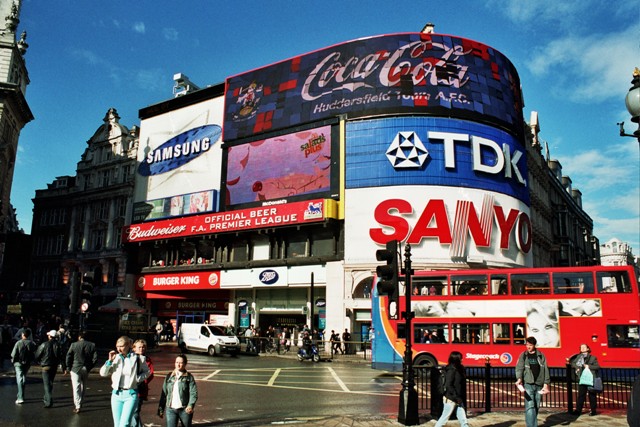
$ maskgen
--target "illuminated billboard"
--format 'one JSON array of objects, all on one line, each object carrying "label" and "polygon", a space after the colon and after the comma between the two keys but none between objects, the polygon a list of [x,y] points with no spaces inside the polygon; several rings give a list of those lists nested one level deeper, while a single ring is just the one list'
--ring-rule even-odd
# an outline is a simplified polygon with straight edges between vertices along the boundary
[{"label": "illuminated billboard", "polygon": [[337,138],[331,125],[324,125],[228,147],[226,151],[226,177],[223,189],[226,207],[264,206],[321,197],[331,198],[337,195],[338,179]]},{"label": "illuminated billboard", "polygon": [[497,192],[511,196],[529,204],[528,172],[525,148],[513,135],[491,126],[464,120],[435,117],[415,116],[376,119],[346,123],[346,188],[359,188],[404,185],[435,185],[472,188]]},{"label": "illuminated billboard", "polygon": [[459,118],[489,123],[518,135],[522,133],[522,101],[519,77],[512,63],[498,51],[479,42],[447,35],[416,33],[404,33],[360,39],[325,48],[246,73],[230,77],[226,81],[224,123],[224,139],[227,141],[347,114],[349,118],[388,114],[418,113]]},{"label": "illuminated billboard", "polygon": [[213,98],[142,119],[141,123],[134,199],[133,222],[138,222],[204,212],[213,212],[219,210],[219,201],[222,161],[222,132],[223,96]]}]

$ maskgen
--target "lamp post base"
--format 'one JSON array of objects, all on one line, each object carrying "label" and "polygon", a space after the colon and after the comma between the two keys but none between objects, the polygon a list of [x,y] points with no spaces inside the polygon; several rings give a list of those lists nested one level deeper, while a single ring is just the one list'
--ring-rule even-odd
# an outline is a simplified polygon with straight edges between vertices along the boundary
[{"label": "lamp post base", "polygon": [[398,422],[406,426],[419,424],[418,407],[418,396],[415,387],[403,383],[403,387],[400,393],[399,400]]}]

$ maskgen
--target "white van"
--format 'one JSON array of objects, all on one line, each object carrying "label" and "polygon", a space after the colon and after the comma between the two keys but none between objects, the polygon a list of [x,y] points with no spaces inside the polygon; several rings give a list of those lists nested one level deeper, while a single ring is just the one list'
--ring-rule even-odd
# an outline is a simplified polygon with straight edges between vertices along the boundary
[{"label": "white van", "polygon": [[226,333],[225,329],[219,326],[205,324],[187,323],[182,323],[179,330],[178,339],[178,345],[184,351],[205,352],[212,356],[225,353],[236,355],[240,352],[240,343],[238,337],[230,333]]}]

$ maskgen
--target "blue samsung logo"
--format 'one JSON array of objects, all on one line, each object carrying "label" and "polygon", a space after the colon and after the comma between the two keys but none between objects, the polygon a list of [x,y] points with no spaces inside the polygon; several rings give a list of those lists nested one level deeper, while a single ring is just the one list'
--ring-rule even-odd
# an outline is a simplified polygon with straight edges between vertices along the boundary
[{"label": "blue samsung logo", "polygon": [[265,270],[260,273],[259,278],[260,282],[266,285],[270,285],[275,283],[278,281],[279,277],[278,273],[274,270],[268,269],[270,270]]},{"label": "blue samsung logo", "polygon": [[138,171],[140,175],[145,176],[158,175],[178,168],[205,153],[217,142],[221,135],[223,129],[218,125],[206,125],[191,129],[176,136],[165,142],[155,149],[149,151],[140,165]]}]

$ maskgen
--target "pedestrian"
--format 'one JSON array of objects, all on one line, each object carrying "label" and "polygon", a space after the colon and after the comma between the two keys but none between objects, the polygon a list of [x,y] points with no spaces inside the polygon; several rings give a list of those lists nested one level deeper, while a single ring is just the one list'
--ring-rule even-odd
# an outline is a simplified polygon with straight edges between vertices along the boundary
[{"label": "pedestrian", "polygon": [[350,354],[350,350],[351,342],[350,344],[351,338],[351,334],[346,327],[342,335],[342,339],[343,345],[342,354]]},{"label": "pedestrian", "polygon": [[448,364],[444,369],[442,375],[445,376],[444,382],[443,399],[443,411],[437,422],[435,427],[442,427],[447,423],[455,408],[456,410],[456,415],[461,427],[468,427],[468,423],[466,415],[466,375],[464,366],[462,364],[463,355],[457,351],[452,351],[449,356],[448,360]]},{"label": "pedestrian", "polygon": [[160,343],[161,339],[162,339],[162,335],[164,328],[160,320],[158,320],[155,326],[156,343]]},{"label": "pedestrian", "polygon": [[333,329],[331,332],[330,340],[331,342],[331,349],[332,355],[336,354],[337,356],[338,352],[342,352],[341,347],[340,338],[340,334],[335,332]]},{"label": "pedestrian", "polygon": [[138,404],[133,416],[133,421],[132,426],[137,427],[143,427],[140,417],[141,408],[144,401],[148,400],[149,383],[154,377],[154,368],[153,363],[150,357],[146,355],[147,344],[144,339],[137,339],[133,345],[133,351],[137,354],[145,357],[145,362],[149,369],[149,375],[144,381],[138,384]]},{"label": "pedestrian", "polygon": [[150,371],[145,361],[145,357],[132,351],[132,342],[130,338],[126,336],[121,336],[116,342],[116,351],[110,351],[108,358],[100,369],[100,376],[104,377],[111,376],[112,389],[111,398],[111,405],[114,427],[128,427],[132,425],[132,421],[133,415],[138,406],[138,385],[143,382],[149,375]]},{"label": "pedestrian", "polygon": [[85,339],[85,331],[79,331],[77,337],[77,341],[71,344],[66,356],[66,366],[71,378],[74,406],[73,412],[77,414],[80,412],[84,399],[85,388],[89,373],[95,365],[97,361],[97,351],[94,343]]},{"label": "pedestrian", "polygon": [[35,362],[41,366],[41,370],[44,392],[43,402],[45,408],[51,408],[53,405],[53,387],[54,381],[59,365],[62,364],[62,372],[66,371],[65,358],[62,348],[58,340],[56,330],[50,330],[47,334],[47,341],[42,343],[37,349],[35,355]]},{"label": "pedestrian", "polygon": [[24,398],[26,383],[26,376],[35,357],[36,345],[31,339],[32,334],[30,328],[22,328],[21,339],[16,342],[11,353],[11,360],[15,369],[17,388],[17,398],[15,402],[16,404],[20,404],[24,403]]},{"label": "pedestrian", "polygon": [[[586,344],[580,344],[580,353],[573,358],[572,366],[575,370],[577,380],[579,381],[584,371],[587,370],[591,371],[593,379],[598,376],[600,367],[597,358],[591,354],[591,348]],[[596,411],[597,393],[593,390],[589,390],[589,385],[579,384],[578,387],[578,395],[576,409],[572,414],[579,416],[581,415],[587,394],[588,394],[590,409],[590,416],[594,416],[598,413]]]},{"label": "pedestrian", "polygon": [[167,427],[177,427],[179,419],[184,427],[191,427],[194,409],[198,396],[195,378],[187,370],[187,357],[183,354],[179,354],[175,360],[175,369],[167,375],[164,381],[159,402],[158,414],[161,419],[166,415],[166,423]]},{"label": "pedestrian", "polygon": [[530,336],[525,339],[526,350],[519,356],[515,371],[516,375],[516,384],[521,392],[524,392],[525,402],[525,422],[527,427],[538,427],[537,418],[541,400],[541,395],[549,392],[550,374],[545,356],[536,348],[537,341],[535,337]]}]

